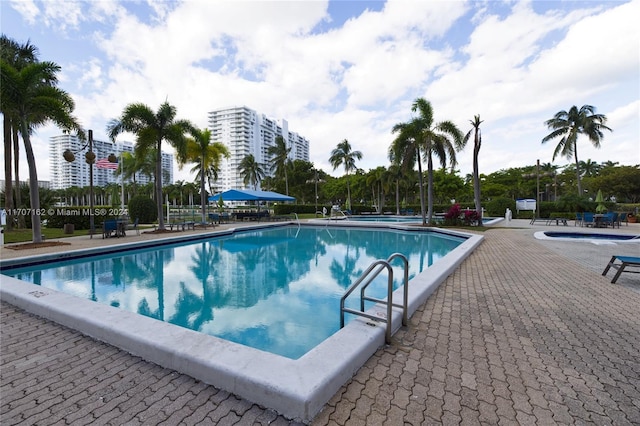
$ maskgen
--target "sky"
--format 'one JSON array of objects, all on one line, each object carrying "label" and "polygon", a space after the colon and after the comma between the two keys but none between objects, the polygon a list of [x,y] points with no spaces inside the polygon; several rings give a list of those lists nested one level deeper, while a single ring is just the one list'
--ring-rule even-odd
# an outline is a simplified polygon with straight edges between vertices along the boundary
[{"label": "sky", "polygon": [[[77,104],[74,114],[85,129],[93,129],[95,139],[106,140],[106,123],[119,116],[128,104],[142,102],[156,111],[165,100],[177,108],[177,119],[188,119],[201,128],[207,128],[207,112],[220,108],[244,105],[276,120],[287,119],[290,129],[310,140],[310,162],[337,177],[344,173],[341,168],[334,171],[328,160],[332,149],[345,138],[364,155],[355,165],[365,171],[390,164],[387,155],[394,125],[411,120],[413,100],[422,96],[433,105],[435,122],[451,120],[466,134],[476,114],[483,120],[479,169],[484,175],[509,168],[535,165],[536,161],[564,166],[574,161],[562,157],[552,158],[557,141],[540,142],[550,131],[543,123],[562,110],[587,104],[606,116],[613,132],[606,132],[599,150],[585,138],[578,139],[578,159],[633,165],[640,164],[640,25],[640,1],[446,1],[394,0],[382,1],[304,0],[276,1],[240,0],[147,1],[1,0],[0,5],[0,31],[20,44],[28,40],[39,49],[39,59],[60,64],[59,87],[68,92]],[[50,180],[48,138],[61,133],[54,125],[39,126],[32,137],[40,180]],[[461,177],[472,172],[473,142],[456,155]],[[174,169],[174,180],[193,180],[188,167]],[[117,141],[135,141],[133,134],[122,134]],[[21,162],[21,176],[28,176],[25,158]]]}]

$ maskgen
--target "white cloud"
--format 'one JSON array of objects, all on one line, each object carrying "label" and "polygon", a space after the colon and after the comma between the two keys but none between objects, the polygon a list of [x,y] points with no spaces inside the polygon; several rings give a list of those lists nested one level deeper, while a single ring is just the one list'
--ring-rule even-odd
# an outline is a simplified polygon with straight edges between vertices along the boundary
[{"label": "white cloud", "polygon": [[[155,109],[166,99],[178,108],[178,118],[188,118],[201,127],[206,127],[208,110],[242,104],[273,117],[288,119],[290,128],[311,140],[311,161],[329,173],[328,157],[335,145],[345,138],[365,156],[357,165],[365,170],[387,164],[387,148],[393,139],[392,126],[411,117],[411,101],[422,95],[434,105],[436,121],[452,119],[465,133],[475,113],[484,120],[480,172],[489,173],[498,169],[551,161],[553,146],[539,143],[547,131],[543,123],[558,110],[589,103],[608,116],[614,132],[606,135],[601,151],[582,145],[580,155],[597,161],[614,160],[624,164],[639,163],[638,97],[640,68],[639,48],[640,32],[635,21],[640,14],[640,1],[617,3],[595,2],[567,3],[495,2],[478,3],[389,0],[381,9],[351,16],[340,27],[330,23],[345,17],[329,16],[328,1],[224,1],[145,2],[11,2],[29,29],[44,27],[44,34],[57,37],[56,28],[66,25],[59,49],[66,52],[91,40],[96,50],[84,53],[82,63],[75,57],[65,59],[61,81],[77,102],[76,115],[101,138],[108,121],[120,115],[126,104],[140,101]],[[44,153],[48,137],[60,131],[46,125],[33,137]],[[471,172],[470,148],[457,155],[462,174]],[[41,175],[48,177],[48,165],[41,165]],[[179,179],[189,179],[186,171],[176,173]],[[71,33],[83,42],[74,44]]]}]

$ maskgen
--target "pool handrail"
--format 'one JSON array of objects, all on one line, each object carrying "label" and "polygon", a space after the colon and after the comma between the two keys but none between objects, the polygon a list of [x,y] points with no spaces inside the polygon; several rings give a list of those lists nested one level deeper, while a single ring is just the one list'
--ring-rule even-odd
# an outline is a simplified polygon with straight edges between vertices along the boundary
[{"label": "pool handrail", "polygon": [[[386,323],[385,338],[386,343],[391,343],[392,313],[392,307],[398,307],[402,309],[402,324],[406,326],[408,322],[408,259],[400,253],[394,253],[385,260],[380,259],[373,262],[364,272],[347,290],[341,298],[340,305],[340,328],[344,328],[344,316],[345,312],[364,317],[377,321],[382,321]],[[396,257],[402,258],[404,269],[403,286],[404,295],[402,304],[393,304],[393,269],[390,263]],[[387,296],[387,300],[364,296],[364,292],[366,288],[384,269],[388,269]],[[359,286],[366,280],[364,279],[368,279],[361,290],[361,303],[360,310],[357,310],[345,307],[345,302],[348,296]],[[364,299],[386,305],[386,318],[382,318],[378,316],[366,313],[364,310]]]}]

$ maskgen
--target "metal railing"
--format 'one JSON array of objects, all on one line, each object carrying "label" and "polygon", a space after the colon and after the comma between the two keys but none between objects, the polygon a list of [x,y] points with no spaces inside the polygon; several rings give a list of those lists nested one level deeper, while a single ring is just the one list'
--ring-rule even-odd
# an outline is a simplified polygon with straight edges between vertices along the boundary
[{"label": "metal railing", "polygon": [[[345,313],[349,313],[378,321],[386,322],[385,341],[389,344],[391,340],[392,312],[393,307],[402,308],[402,325],[406,326],[408,323],[408,311],[407,307],[408,299],[408,259],[403,255],[399,253],[394,253],[385,260],[378,260],[372,263],[356,281],[349,287],[341,298],[340,305],[340,327],[344,328]],[[403,263],[404,274],[403,279],[403,304],[398,304],[393,303],[393,269],[390,263],[397,258],[401,259]],[[367,296],[365,294],[366,289],[377,276],[385,269],[388,271],[387,294],[386,300]],[[378,316],[369,314],[365,312],[365,301],[369,301],[386,305],[386,318],[382,318]],[[360,310],[356,310],[345,306],[346,298],[361,285],[360,298]]]}]

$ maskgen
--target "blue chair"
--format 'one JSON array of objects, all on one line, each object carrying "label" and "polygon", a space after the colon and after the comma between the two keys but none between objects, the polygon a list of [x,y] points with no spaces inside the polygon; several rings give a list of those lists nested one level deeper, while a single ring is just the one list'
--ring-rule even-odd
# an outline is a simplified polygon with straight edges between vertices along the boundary
[{"label": "blue chair", "polygon": [[595,222],[594,213],[588,212],[584,212],[583,215],[582,225],[580,226],[587,226],[587,227],[591,226],[595,226]]},{"label": "blue chair", "polygon": [[114,219],[108,219],[110,220],[105,220],[103,223],[103,239],[106,238],[116,235],[117,237],[117,221]]},{"label": "blue chair", "polygon": [[577,215],[576,216],[574,226],[581,225],[579,226],[583,226],[583,213],[579,212],[575,214]]},{"label": "blue chair", "polygon": [[[602,274],[604,276],[606,275],[610,268],[618,269],[611,282],[611,283],[615,283],[621,274],[623,272],[636,273],[640,273],[640,270],[624,270],[628,267],[636,268],[640,268],[640,257],[622,256],[617,256],[613,255],[608,264]],[[618,264],[614,263],[617,259],[620,263]]]}]

